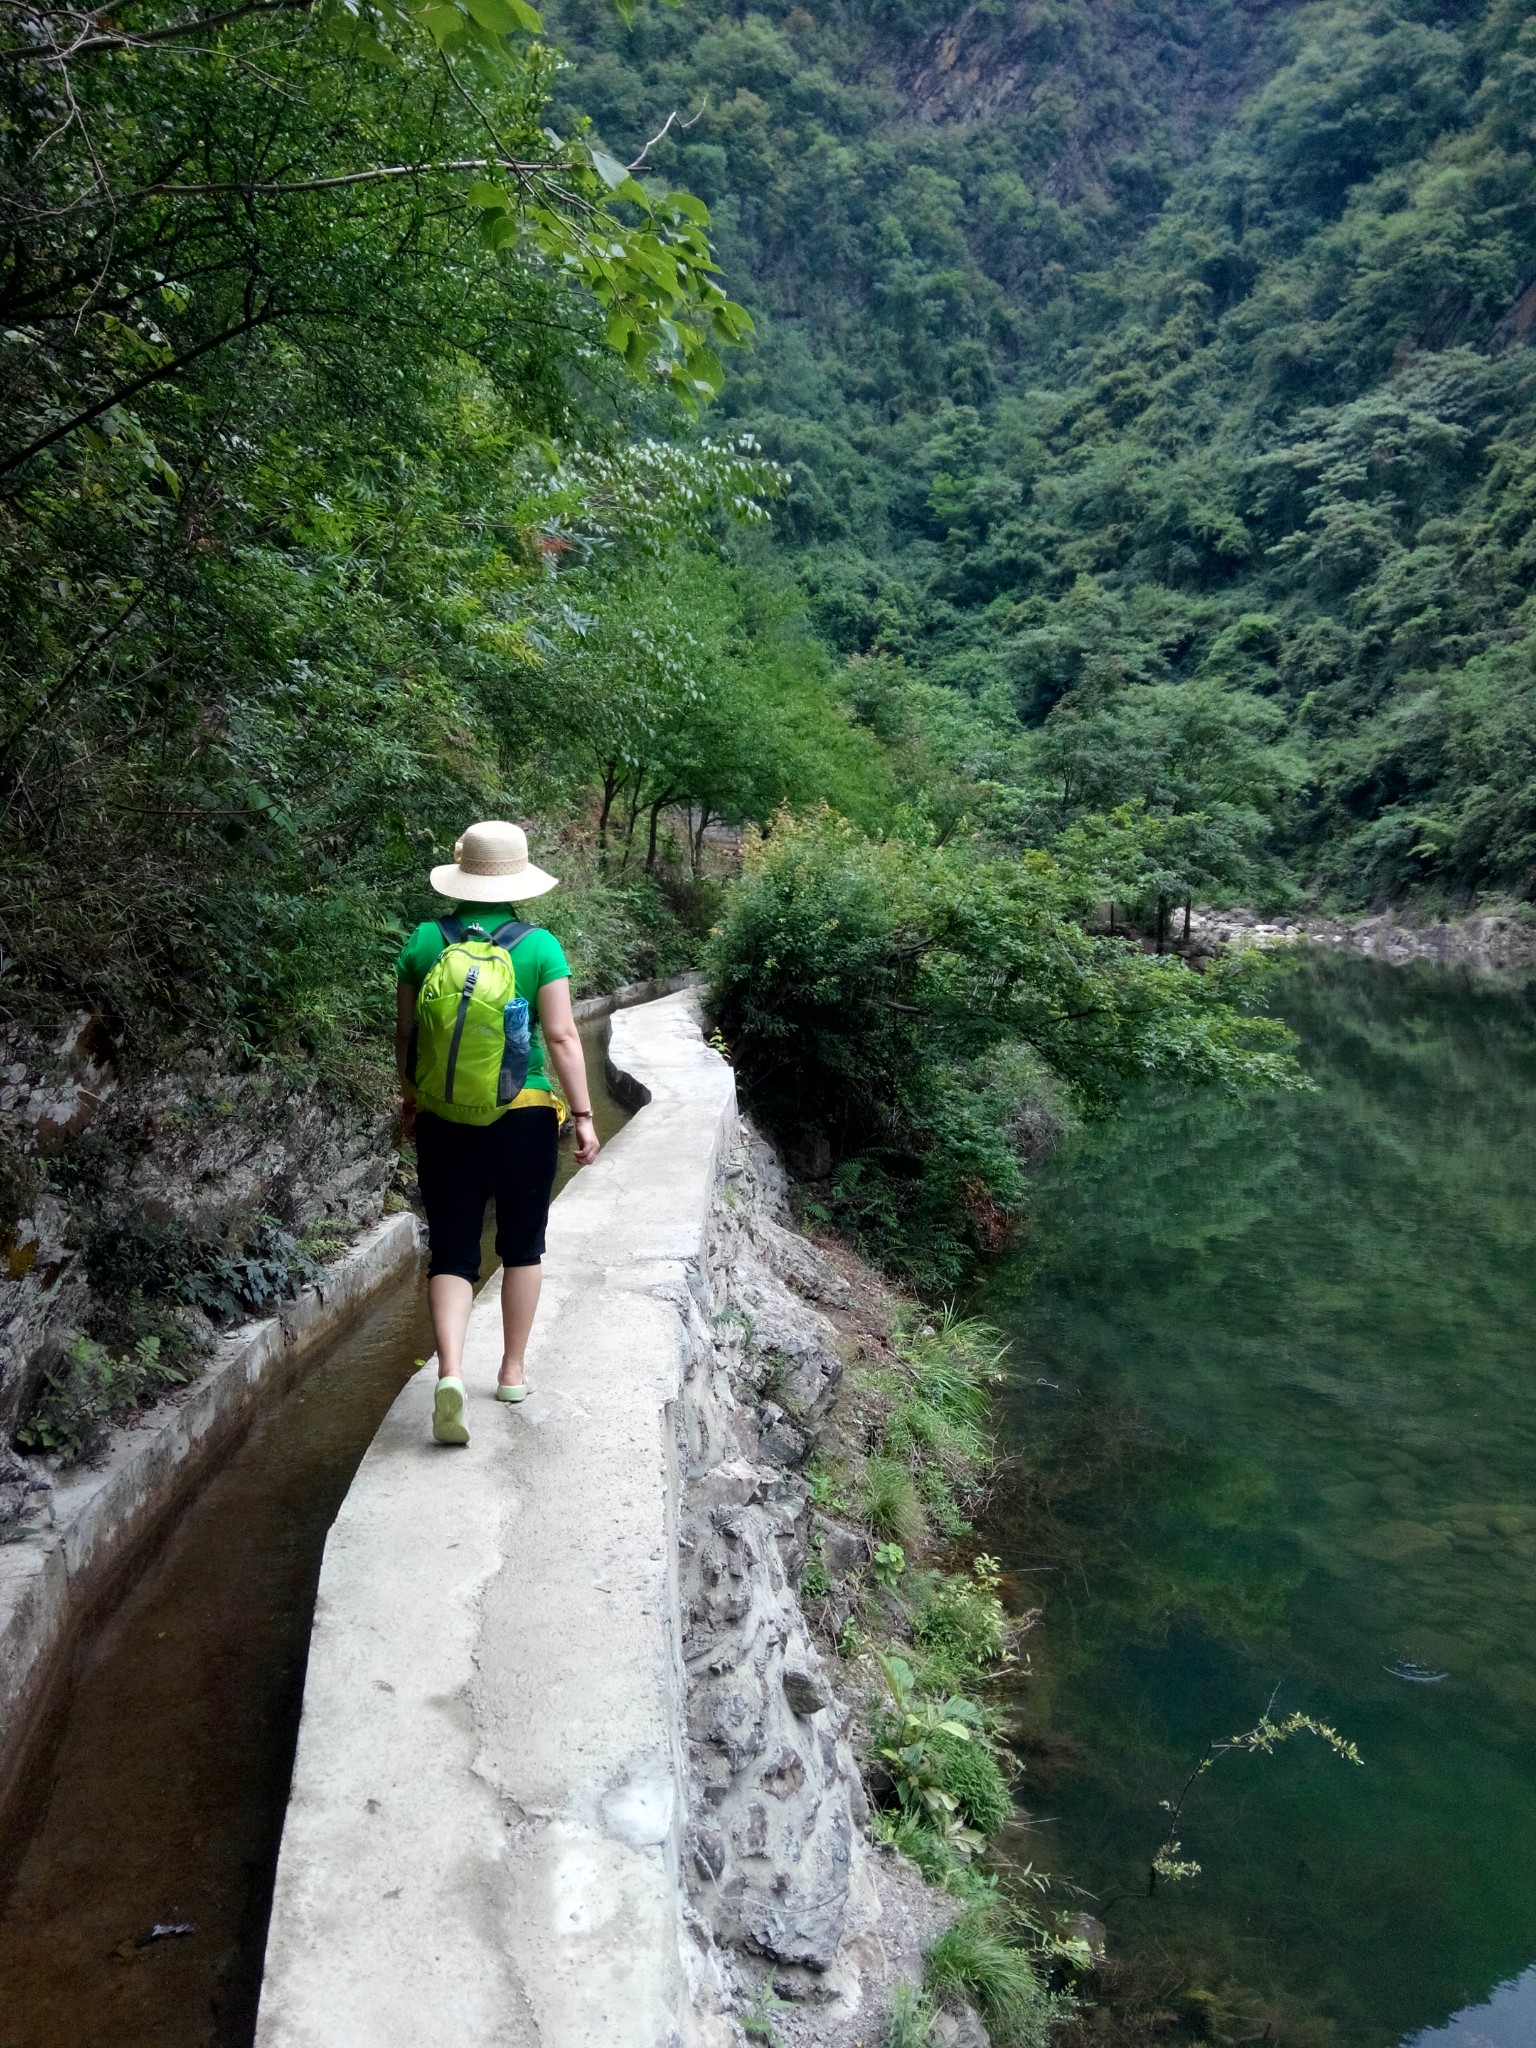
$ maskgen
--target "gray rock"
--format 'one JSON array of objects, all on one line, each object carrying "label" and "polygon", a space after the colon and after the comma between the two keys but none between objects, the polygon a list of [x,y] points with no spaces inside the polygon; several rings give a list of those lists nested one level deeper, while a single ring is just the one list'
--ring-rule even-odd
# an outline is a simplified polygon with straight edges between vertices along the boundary
[{"label": "gray rock", "polygon": [[990,2037],[979,2017],[969,2007],[956,2010],[945,2010],[937,2016],[930,2030],[930,2040],[934,2048],[991,2048]]},{"label": "gray rock", "polygon": [[765,1262],[774,1274],[807,1300],[839,1308],[851,1307],[853,1300],[852,1290],[825,1255],[806,1239],[765,1218],[757,1227],[755,1236]]},{"label": "gray rock", "polygon": [[793,1712],[798,1716],[811,1717],[833,1704],[833,1696],[828,1686],[817,1676],[807,1671],[786,1667],[783,1673],[782,1682],[785,1695]]},{"label": "gray rock", "polygon": [[[224,1070],[208,1053],[189,1050],[172,1074],[124,1077],[115,1070],[115,1048],[100,1021],[83,1012],[53,1039],[10,1032],[0,1046],[0,1067],[17,1089],[16,1115],[36,1150],[67,1153],[88,1130],[91,1206],[106,1212],[141,1213],[201,1230],[221,1231],[230,1219],[270,1212],[293,1229],[327,1216],[359,1230],[377,1221],[396,1162],[389,1119],[376,1111],[344,1111],[311,1081]],[[91,1321],[92,1297],[77,1253],[73,1216],[59,1196],[45,1186],[14,1230],[9,1262],[0,1264],[0,1442],[9,1437],[44,1361]],[[193,1335],[206,1341],[206,1324]]]},{"label": "gray rock", "polygon": [[789,1992],[800,1980],[806,1997],[840,1968],[845,1944],[868,1925],[873,1894],[860,1827],[867,1816],[857,1765],[828,1708],[836,1704],[795,1592],[811,1524],[807,1485],[794,1471],[813,1442],[806,1410],[830,1398],[841,1364],[831,1326],[769,1268],[764,1242],[783,1214],[783,1179],[750,1131],[722,1168],[725,1198],[716,1207],[707,1277],[712,1298],[700,1307],[697,1356],[689,1368],[680,1417],[687,1480],[680,1525],[680,1589],[685,1625],[691,1871],[695,1909],[717,1945],[771,1962]]},{"label": "gray rock", "polygon": [[758,1455],[768,1463],[793,1470],[803,1464],[810,1452],[811,1439],[785,1419],[760,1432],[758,1440]]},{"label": "gray rock", "polygon": [[1091,1957],[1095,1963],[1105,1960],[1107,1953],[1107,1931],[1103,1922],[1085,1911],[1081,1911],[1067,1917],[1062,1926],[1062,1932],[1069,1939],[1077,1939],[1086,1943]]},{"label": "gray rock", "polygon": [[865,1565],[869,1559],[869,1544],[863,1533],[818,1511],[812,1511],[811,1522],[813,1540],[819,1537],[822,1556],[829,1573],[840,1577]]}]

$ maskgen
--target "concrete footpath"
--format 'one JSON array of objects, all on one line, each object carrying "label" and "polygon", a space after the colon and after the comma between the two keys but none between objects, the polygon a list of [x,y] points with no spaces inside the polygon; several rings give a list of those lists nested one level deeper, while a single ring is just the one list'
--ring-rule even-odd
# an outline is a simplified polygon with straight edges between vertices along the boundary
[{"label": "concrete footpath", "polygon": [[535,1392],[519,1407],[493,1401],[501,1345],[497,1275],[483,1288],[471,1321],[465,1368],[472,1443],[460,1451],[430,1442],[431,1365],[402,1391],[365,1458],[328,1539],[316,1610],[301,1729],[268,1942],[256,2048],[711,2048],[722,2023],[694,2013],[694,1957],[677,1865],[683,1809],[683,1688],[676,1552],[676,1419],[718,1155],[735,1122],[733,1077],[700,1036],[696,996],[684,992],[614,1016],[609,1060],[650,1094],[648,1104],[554,1204],[529,1376]]}]

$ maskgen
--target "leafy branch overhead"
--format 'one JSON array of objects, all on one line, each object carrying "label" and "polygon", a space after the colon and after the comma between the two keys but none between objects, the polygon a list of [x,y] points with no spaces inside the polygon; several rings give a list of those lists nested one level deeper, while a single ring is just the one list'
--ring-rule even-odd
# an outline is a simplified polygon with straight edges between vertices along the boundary
[{"label": "leafy branch overhead", "polygon": [[646,175],[647,148],[623,165],[602,149],[579,118],[557,133],[547,103],[558,62],[526,0],[435,0],[431,6],[285,0],[200,14],[153,1],[114,13],[7,0],[13,38],[0,53],[0,84],[8,104],[0,221],[14,255],[1,291],[8,429],[0,437],[0,480],[84,432],[136,432],[129,406],[217,353],[275,331],[334,356],[344,327],[359,318],[405,325],[406,270],[434,279],[441,317],[414,332],[423,360],[464,352],[492,373],[527,387],[532,327],[562,338],[571,376],[601,379],[604,349],[696,412],[721,386],[720,350],[746,341],[753,324],[721,287],[703,202]]}]

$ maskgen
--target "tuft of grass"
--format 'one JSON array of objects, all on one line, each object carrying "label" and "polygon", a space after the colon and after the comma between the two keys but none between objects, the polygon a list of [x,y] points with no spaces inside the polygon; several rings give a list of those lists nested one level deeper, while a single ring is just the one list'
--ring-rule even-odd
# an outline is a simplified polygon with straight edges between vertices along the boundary
[{"label": "tuft of grass", "polygon": [[922,1595],[913,1620],[913,1642],[922,1653],[923,1683],[930,1690],[961,1691],[989,1675],[1010,1658],[1010,1626],[997,1589],[995,1561],[984,1556],[976,1560],[971,1574],[930,1574],[922,1582]]},{"label": "tuft of grass", "polygon": [[800,1589],[803,1596],[815,1599],[824,1598],[831,1593],[833,1582],[826,1563],[824,1539],[818,1534],[812,1538],[802,1572]]},{"label": "tuft of grass", "polygon": [[863,1475],[863,1500],[864,1518],[872,1529],[883,1538],[911,1549],[919,1548],[927,1535],[927,1519],[916,1480],[908,1466],[892,1457],[878,1456],[867,1460]]},{"label": "tuft of grass", "polygon": [[778,2048],[778,2036],[773,2015],[785,2009],[787,2002],[777,1994],[774,1978],[771,1973],[760,1986],[751,2003],[738,2014],[738,2021],[747,2040],[754,2043],[763,2044],[763,2048]]},{"label": "tuft of grass", "polygon": [[919,1995],[910,1985],[902,1984],[895,1991],[884,2040],[884,2048],[929,2048],[931,2016]]},{"label": "tuft of grass", "polygon": [[902,1808],[872,1812],[870,1826],[875,1839],[892,1847],[914,1865],[928,1882],[950,1890],[962,1888],[966,1880],[967,1867],[962,1857],[914,1813]]},{"label": "tuft of grass", "polygon": [[1046,2048],[1057,2004],[1041,1981],[1027,1953],[1011,1941],[995,1906],[980,1902],[970,1907],[930,1950],[927,1959],[927,1983],[934,1994],[957,1993],[979,2009],[996,2048]]},{"label": "tuft of grass", "polygon": [[1013,1811],[1013,1799],[1006,1779],[990,1743],[980,1739],[960,1741],[940,1735],[935,1737],[932,1745],[939,1787],[954,1799],[965,1822],[980,1835],[989,1839],[1000,1830]]}]

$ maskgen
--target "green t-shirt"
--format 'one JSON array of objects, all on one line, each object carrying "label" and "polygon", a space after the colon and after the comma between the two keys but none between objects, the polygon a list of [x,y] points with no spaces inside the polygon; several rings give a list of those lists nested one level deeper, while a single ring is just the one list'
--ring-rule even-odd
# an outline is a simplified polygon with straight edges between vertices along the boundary
[{"label": "green t-shirt", "polygon": [[[534,927],[510,950],[518,995],[528,1001],[530,1020],[530,1057],[525,1086],[550,1088],[539,1021],[538,992],[545,984],[570,977],[570,969],[557,938],[545,928]],[[418,990],[446,946],[438,922],[430,921],[416,925],[395,961],[397,978]],[[467,924],[477,924],[490,936],[507,921],[522,921],[515,905],[457,904],[443,915],[458,917]]]}]

